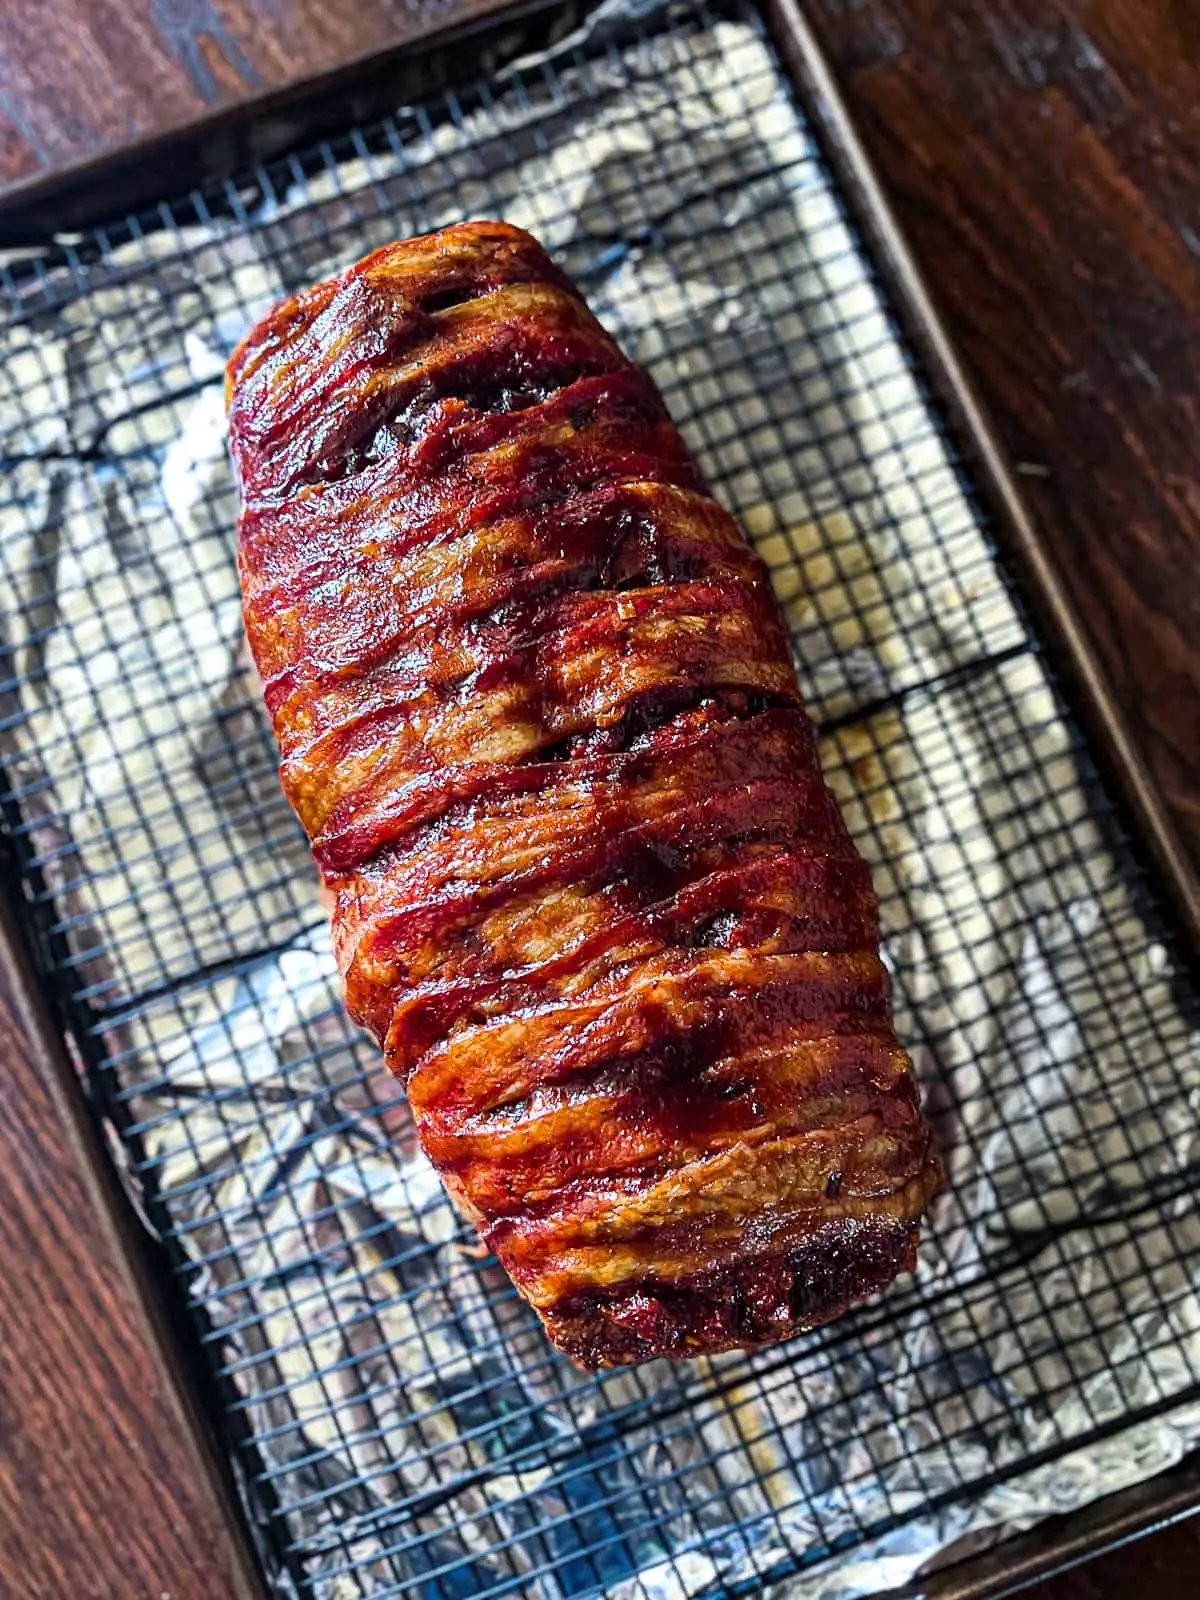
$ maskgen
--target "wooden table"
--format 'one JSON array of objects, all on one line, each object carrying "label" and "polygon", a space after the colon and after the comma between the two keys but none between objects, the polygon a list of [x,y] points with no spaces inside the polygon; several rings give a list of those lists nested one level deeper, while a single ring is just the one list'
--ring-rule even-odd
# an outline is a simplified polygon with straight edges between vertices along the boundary
[{"label": "wooden table", "polygon": [[[1200,8],[1194,0],[808,0],[807,6],[967,367],[1017,468],[1151,774],[1197,862],[1200,858]],[[147,1354],[137,1312],[88,1201],[75,1155],[60,1135],[21,1019],[0,987],[0,1170],[7,1180],[0,1222],[0,1593],[28,1600],[221,1600],[236,1592],[238,1563],[217,1498],[199,1472],[161,1370]],[[8,0],[0,40],[0,184],[17,184],[402,41],[463,0],[357,0],[353,6],[294,0]],[[1047,1600],[1181,1600],[1196,1593],[1200,1518],[1042,1587]]]}]

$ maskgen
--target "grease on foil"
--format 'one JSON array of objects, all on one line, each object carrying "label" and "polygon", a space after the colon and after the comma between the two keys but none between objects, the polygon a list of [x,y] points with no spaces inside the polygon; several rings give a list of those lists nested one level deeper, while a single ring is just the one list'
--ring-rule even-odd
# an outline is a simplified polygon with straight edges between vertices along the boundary
[{"label": "grease on foil", "polygon": [[[824,1560],[770,1592],[830,1600],[900,1583],[964,1536],[1020,1528],[1169,1467],[1200,1439],[1200,1405],[1166,1405],[1196,1381],[1200,1347],[1195,1265],[1200,1232],[1183,1183],[1197,1156],[1198,1050],[1097,815],[1096,791],[774,60],[753,25],[724,22],[618,48],[599,26],[562,48],[557,95],[534,68],[506,72],[492,102],[464,118],[422,121],[404,151],[341,164],[254,215],[139,239],[90,266],[59,308],[9,332],[2,365],[4,638],[20,681],[4,753],[127,1112],[139,1180],[156,1188],[260,1450],[295,1559],[322,1598],[409,1591],[447,1567],[439,1594],[471,1596],[502,1582],[537,1600],[601,1590],[620,1600],[683,1600],[823,1552]],[[877,876],[901,1035],[910,1041],[949,1169],[915,1280],[894,1290],[885,1318],[867,1312],[789,1352],[584,1378],[560,1361],[451,1209],[413,1137],[402,1098],[346,1021],[307,851],[284,804],[241,633],[219,374],[232,345],[273,299],[388,240],[465,216],[497,213],[536,232],[580,282],[598,314],[659,382],[710,478],[758,545],[784,608],[830,781]],[[1085,1449],[1071,1442],[1150,1404],[1163,1413]],[[1169,1186],[1161,1204],[1138,1204],[1150,1180]]]}]

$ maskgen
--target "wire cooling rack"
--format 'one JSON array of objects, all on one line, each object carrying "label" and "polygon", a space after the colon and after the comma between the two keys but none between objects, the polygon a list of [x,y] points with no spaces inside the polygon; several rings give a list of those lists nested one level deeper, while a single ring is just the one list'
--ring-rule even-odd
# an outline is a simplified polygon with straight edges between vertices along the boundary
[{"label": "wire cooling rack", "polygon": [[[1148,881],[1040,648],[826,165],[753,6],[613,7],[541,56],[220,185],[3,267],[7,336],[0,362],[0,530],[5,583],[0,698],[4,838],[45,984],[132,1191],[162,1242],[274,1591],[318,1597],[651,1596],[856,1593],[902,1578],[966,1532],[1026,1522],[1163,1468],[1200,1437],[1195,1001]],[[584,1377],[561,1361],[450,1208],[414,1143],[401,1096],[343,1015],[307,850],[275,782],[275,754],[242,643],[233,554],[234,499],[223,451],[221,364],[248,324],[276,298],[392,237],[488,213],[530,226],[552,249],[629,351],[651,369],[718,494],[742,519],[774,577],[830,780],[875,871],[901,1034],[910,1042],[950,1171],[915,1277],[833,1327],[766,1354]]]}]

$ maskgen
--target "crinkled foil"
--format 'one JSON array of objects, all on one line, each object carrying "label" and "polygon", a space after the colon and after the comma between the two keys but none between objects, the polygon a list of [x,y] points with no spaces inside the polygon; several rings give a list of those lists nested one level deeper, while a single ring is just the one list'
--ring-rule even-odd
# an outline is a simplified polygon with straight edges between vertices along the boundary
[{"label": "crinkled foil", "polygon": [[[751,14],[688,13],[634,38],[594,25],[545,58],[504,69],[487,92],[413,110],[351,158],[289,173],[226,208],[92,252],[78,242],[14,292],[0,371],[6,697],[1,737],[30,886],[80,994],[74,1030],[116,1124],[129,1178],[181,1259],[199,1330],[247,1438],[236,1449],[281,1595],[300,1585],[324,1600],[367,1594],[693,1597],[758,1576],[787,1596],[852,1597],[900,1582],[966,1537],[1021,1528],[1169,1467],[1199,1440],[1196,1169],[1200,1052],[1117,824],[1018,610],[776,60]],[[241,333],[279,296],[385,241],[466,215],[501,215],[536,232],[578,280],[601,318],[657,379],[719,495],[739,515],[773,573],[831,781],[876,872],[901,1034],[911,1045],[950,1175],[912,1279],[831,1329],[758,1356],[584,1377],[561,1361],[449,1206],[413,1138],[401,1096],[344,1017],[313,871],[275,779],[274,751],[245,657],[234,563],[235,506],[224,450],[221,366]],[[602,8],[612,24],[646,5]]]}]

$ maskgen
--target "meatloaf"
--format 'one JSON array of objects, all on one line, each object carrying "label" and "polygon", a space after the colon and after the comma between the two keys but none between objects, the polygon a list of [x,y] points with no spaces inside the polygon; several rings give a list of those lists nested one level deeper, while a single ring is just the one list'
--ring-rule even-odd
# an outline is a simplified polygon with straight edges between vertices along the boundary
[{"label": "meatloaf", "polygon": [[766,573],[731,516],[711,498],[651,379],[625,357],[535,240],[502,222],[472,222],[377,250],[344,273],[278,305],[234,353],[227,376],[231,448],[240,491],[239,560],[247,632],[282,755],[281,778],[333,900],[333,939],[350,1015],[374,1035],[406,1090],[423,1150],[558,1347],[586,1368],[760,1346],[834,1318],[912,1266],[920,1220],[940,1175],[907,1055],[895,1038],[872,884],[827,787]]}]

